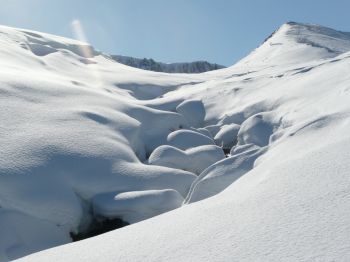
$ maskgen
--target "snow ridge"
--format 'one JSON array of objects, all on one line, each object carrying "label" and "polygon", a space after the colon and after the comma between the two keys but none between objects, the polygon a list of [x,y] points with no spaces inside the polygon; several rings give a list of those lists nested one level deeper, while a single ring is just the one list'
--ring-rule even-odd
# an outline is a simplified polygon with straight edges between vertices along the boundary
[{"label": "snow ridge", "polygon": [[313,24],[303,24],[292,22],[285,24],[291,26],[287,33],[287,35],[295,38],[298,43],[302,43],[310,45],[316,47],[323,48],[332,53],[339,54],[346,52],[350,43],[350,33],[345,32],[337,31],[333,29]]}]

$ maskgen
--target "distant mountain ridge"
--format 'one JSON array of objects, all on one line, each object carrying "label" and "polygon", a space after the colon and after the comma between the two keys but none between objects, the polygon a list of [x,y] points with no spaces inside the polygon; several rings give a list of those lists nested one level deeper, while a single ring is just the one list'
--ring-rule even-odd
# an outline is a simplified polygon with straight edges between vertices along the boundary
[{"label": "distant mountain ridge", "polygon": [[174,73],[200,73],[224,68],[226,67],[215,63],[210,63],[206,61],[199,61],[180,63],[164,63],[156,61],[150,58],[136,58],[127,56],[115,55],[110,56],[116,61],[125,65],[151,71],[159,72]]}]

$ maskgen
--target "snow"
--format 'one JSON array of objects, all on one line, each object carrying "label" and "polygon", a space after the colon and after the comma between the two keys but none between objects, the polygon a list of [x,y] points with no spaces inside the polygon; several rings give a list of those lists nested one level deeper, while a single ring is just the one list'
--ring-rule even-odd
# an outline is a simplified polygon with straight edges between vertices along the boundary
[{"label": "snow", "polygon": [[134,223],[174,209],[180,207],[183,201],[183,197],[175,190],[171,189],[166,189],[162,190],[155,190],[137,191],[125,192],[114,195],[113,193],[102,194],[95,196],[93,200],[93,208],[94,214],[98,217],[119,218],[129,223]]},{"label": "snow", "polygon": [[205,116],[205,109],[203,104],[202,101],[198,100],[186,100],[178,105],[175,110],[182,115],[183,115],[186,121],[187,125],[194,127],[199,127],[203,124]]},{"label": "snow", "polygon": [[203,128],[207,130],[208,130],[208,132],[212,135],[210,136],[215,137],[218,132],[220,131],[221,125],[217,124],[215,125],[210,125]]},{"label": "snow", "polygon": [[237,135],[238,137],[238,144],[240,145],[249,144],[253,144],[259,146],[265,146],[269,144],[269,140],[271,135],[275,132],[275,127],[278,127],[278,123],[275,125],[272,114],[263,112],[265,113],[259,113],[254,115],[250,117],[242,123],[241,127]]},{"label": "snow", "polygon": [[49,258],[53,261],[67,261],[70,257],[84,261],[113,261],[113,259],[136,261],[228,261],[243,261],[348,261],[350,256],[350,245],[348,239],[350,232],[349,222],[350,212],[346,207],[350,204],[348,180],[350,138],[347,131],[350,127],[348,119],[336,128],[332,124],[320,129],[311,127],[287,141],[276,146],[274,150],[264,155],[265,159],[258,167],[239,179],[219,195],[181,208],[157,217],[94,238],[38,253],[19,261],[45,261]]},{"label": "snow", "polygon": [[264,149],[253,149],[233,156],[215,163],[204,170],[192,185],[186,200],[187,203],[192,203],[216,195],[222,191],[236,180],[249,171],[254,167],[255,161],[260,155],[264,153]]},{"label": "snow", "polygon": [[204,169],[218,161],[225,158],[225,156],[221,148],[214,145],[207,145],[199,146],[188,149],[184,151],[175,147],[166,145],[162,145],[153,151],[148,161],[149,164],[156,165],[164,166],[189,171],[199,175]]},{"label": "snow", "polygon": [[[25,240],[31,237],[24,227],[16,226],[18,236],[13,243],[4,240],[0,249],[3,259],[16,256],[12,250],[17,250],[20,256],[57,245],[70,242],[69,232],[79,232],[85,228],[86,221],[91,220],[91,201],[97,195],[104,193],[170,189],[175,190],[184,198],[196,176],[190,172],[158,166],[147,165],[143,163],[150,152],[159,145],[165,143],[168,134],[183,125],[183,118],[180,114],[144,106],[124,89],[118,89],[118,85],[133,84],[133,73],[139,74],[136,84],[156,85],[160,88],[166,84],[173,86],[193,81],[190,76],[165,77],[160,79],[158,74],[127,67],[114,62],[106,55],[92,49],[89,45],[77,41],[25,30],[0,27],[0,64],[1,68],[0,99],[1,124],[0,129],[0,210],[18,211],[29,218],[35,229],[43,220],[50,225],[45,227],[45,236],[52,234],[52,242],[45,237],[35,238],[37,242],[27,248]],[[57,238],[55,231],[60,231],[64,237]],[[15,244],[24,248],[12,249]],[[1,220],[6,213],[0,213]],[[125,73],[115,74],[119,71]]]},{"label": "snow", "polygon": [[186,150],[187,149],[204,145],[214,145],[214,143],[213,139],[193,130],[189,130],[181,129],[183,130],[178,130],[173,132],[168,135],[167,140],[167,144],[182,150]]},{"label": "snow", "polygon": [[269,38],[258,48],[249,55],[240,61],[240,63],[248,65],[271,66],[282,65],[300,64],[301,65],[303,61],[309,62],[323,59],[332,58],[349,50],[350,38],[350,34],[338,31],[321,26],[309,24],[300,24],[291,22],[283,25]]},{"label": "snow", "polygon": [[0,261],[12,260],[30,253],[47,248],[64,244],[70,241],[69,236],[63,225],[54,225],[42,219],[37,219],[18,211],[1,208],[0,211]]},{"label": "snow", "polygon": [[237,142],[237,136],[240,129],[240,126],[236,124],[232,123],[234,124],[224,125],[222,126],[217,134],[215,135],[214,139],[216,144],[224,148],[231,149]]},{"label": "snow", "polygon": [[237,145],[231,148],[230,153],[230,155],[233,155],[238,154],[244,152],[248,150],[254,149],[258,149],[259,147],[259,146],[252,144],[247,144],[243,145]]},{"label": "snow", "polygon": [[[80,232],[92,217],[123,217],[135,224],[92,238],[46,250],[23,258],[18,261],[284,261],[348,261],[350,257],[349,169],[350,130],[350,49],[349,34],[314,25],[287,23],[248,56],[229,68],[198,74],[168,74],[145,71],[120,64],[84,43],[26,30],[0,27],[0,118],[0,259],[5,261],[71,241],[68,232]],[[238,144],[232,147],[228,158],[223,159],[223,151],[215,145],[213,137],[221,138],[222,144],[233,142],[239,125]],[[182,113],[176,109],[182,103],[186,105],[190,106]],[[186,119],[194,113],[197,124]],[[90,50],[86,56],[82,50]]]}]

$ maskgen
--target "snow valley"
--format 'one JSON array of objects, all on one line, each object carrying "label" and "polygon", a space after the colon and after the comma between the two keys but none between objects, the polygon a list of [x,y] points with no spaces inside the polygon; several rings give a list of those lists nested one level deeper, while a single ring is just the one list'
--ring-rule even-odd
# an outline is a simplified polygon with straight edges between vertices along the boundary
[{"label": "snow valley", "polygon": [[[349,178],[350,162],[350,34],[320,26],[290,22],[283,25],[252,53],[231,67],[199,74],[174,74],[146,71],[121,64],[85,43],[37,32],[0,26],[0,143],[0,262],[24,257],[18,261],[313,261],[350,261],[350,187]],[[73,243],[69,242],[91,236],[99,227],[104,232],[106,227],[120,229]]]}]

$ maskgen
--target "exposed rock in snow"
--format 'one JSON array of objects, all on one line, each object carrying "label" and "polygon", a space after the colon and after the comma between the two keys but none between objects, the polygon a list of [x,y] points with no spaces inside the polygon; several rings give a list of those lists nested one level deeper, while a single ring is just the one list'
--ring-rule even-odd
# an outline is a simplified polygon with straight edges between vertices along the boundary
[{"label": "exposed rock in snow", "polygon": [[111,57],[118,62],[129,66],[151,71],[171,73],[200,73],[220,69],[225,68],[224,66],[216,64],[209,63],[205,61],[198,61],[187,63],[167,63],[157,62],[152,59],[143,58],[143,59],[125,56],[117,55],[112,55]]}]

